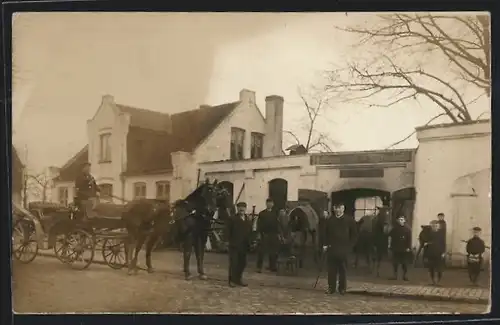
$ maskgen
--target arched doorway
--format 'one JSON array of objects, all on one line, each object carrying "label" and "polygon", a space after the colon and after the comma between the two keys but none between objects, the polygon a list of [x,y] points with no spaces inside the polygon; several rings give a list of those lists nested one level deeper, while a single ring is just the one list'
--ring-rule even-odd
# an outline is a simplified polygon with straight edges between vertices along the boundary
[{"label": "arched doorway", "polygon": [[282,209],[286,207],[287,197],[287,189],[288,185],[286,180],[279,178],[276,179],[270,180],[268,184],[269,192],[269,198],[271,198],[274,202],[275,208],[278,209]]},{"label": "arched doorway", "polygon": [[229,193],[229,202],[234,203],[234,186],[232,182],[226,181],[221,181],[220,183],[219,181],[219,186],[224,189]]},{"label": "arched doorway", "polygon": [[390,202],[390,192],[377,189],[355,188],[356,189],[351,189],[332,192],[331,197],[332,204],[339,203],[344,203],[345,207],[345,213],[355,217],[357,221],[362,218],[362,216],[375,213],[376,207],[382,205],[389,206]]}]

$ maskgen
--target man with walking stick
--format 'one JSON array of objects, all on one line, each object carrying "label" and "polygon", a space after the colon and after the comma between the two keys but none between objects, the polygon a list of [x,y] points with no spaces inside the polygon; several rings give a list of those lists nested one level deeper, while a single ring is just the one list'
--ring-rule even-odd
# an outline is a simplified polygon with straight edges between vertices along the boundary
[{"label": "man with walking stick", "polygon": [[347,265],[347,258],[356,240],[356,226],[354,218],[345,214],[345,207],[343,203],[336,203],[334,206],[334,216],[328,218],[324,224],[323,232],[322,236],[323,240],[323,252],[326,256],[328,275],[328,285],[327,294],[334,294],[337,290],[341,295],[345,294],[347,287],[346,271]]}]

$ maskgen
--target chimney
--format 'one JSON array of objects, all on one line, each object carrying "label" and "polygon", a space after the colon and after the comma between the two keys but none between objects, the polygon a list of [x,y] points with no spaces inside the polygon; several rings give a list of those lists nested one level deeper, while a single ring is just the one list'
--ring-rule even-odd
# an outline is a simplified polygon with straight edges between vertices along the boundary
[{"label": "chimney", "polygon": [[114,97],[111,95],[107,94],[102,96],[102,104],[114,104]]},{"label": "chimney", "polygon": [[255,91],[253,91],[246,89],[242,89],[240,92],[239,97],[239,101],[241,101],[243,103],[250,103],[255,105],[256,98],[255,95]]},{"label": "chimney", "polygon": [[265,97],[266,118],[264,142],[264,146],[263,151],[265,157],[279,156],[283,154],[282,148],[283,118],[283,107],[284,101],[283,97],[275,95]]}]

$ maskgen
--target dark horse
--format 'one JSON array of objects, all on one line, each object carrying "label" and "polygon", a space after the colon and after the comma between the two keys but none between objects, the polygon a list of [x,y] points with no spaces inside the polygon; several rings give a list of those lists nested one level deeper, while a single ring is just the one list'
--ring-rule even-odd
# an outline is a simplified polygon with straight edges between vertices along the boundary
[{"label": "dark horse", "polygon": [[376,215],[368,215],[363,217],[358,223],[358,234],[356,244],[354,250],[355,258],[354,265],[355,269],[358,265],[359,256],[363,255],[369,268],[370,272],[375,271],[378,277],[381,262],[384,256],[386,256],[388,248],[388,234],[390,225],[388,209],[384,207],[382,208],[378,208]]},{"label": "dark horse", "polygon": [[122,217],[128,232],[128,247],[127,258],[129,262],[129,274],[138,273],[137,260],[138,254],[146,242],[146,264],[148,272],[153,272],[151,260],[151,253],[160,238],[171,238],[175,241],[183,244],[185,271],[188,270],[190,256],[194,246],[199,270],[203,272],[203,263],[204,247],[215,207],[215,199],[217,195],[217,182],[211,183],[207,181],[200,186],[184,199],[178,201],[172,208],[167,202],[159,200],[143,199],[130,202],[125,208]]},{"label": "dark horse", "polygon": [[225,206],[227,194],[222,188],[218,186],[217,181],[210,183],[208,180],[183,200],[177,201],[175,209],[175,223],[177,227],[177,242],[182,243],[183,257],[183,269],[186,279],[190,279],[191,273],[189,268],[191,256],[194,249],[198,274],[201,279],[206,279],[204,268],[204,256],[207,239],[210,230],[214,219],[215,212],[219,210],[218,216],[223,216],[227,210],[220,209]]},{"label": "dark horse", "polygon": [[[314,248],[317,249],[317,234],[319,218],[314,209],[309,204],[301,202],[298,206],[291,210],[288,215],[286,221],[282,220],[281,219],[282,227],[285,225],[285,233],[289,233],[291,244],[298,256],[299,262],[299,268],[303,267],[306,254],[306,245],[308,236],[311,236],[311,240]],[[314,258],[317,262],[317,255],[315,251]],[[280,218],[284,220],[284,217]]]}]

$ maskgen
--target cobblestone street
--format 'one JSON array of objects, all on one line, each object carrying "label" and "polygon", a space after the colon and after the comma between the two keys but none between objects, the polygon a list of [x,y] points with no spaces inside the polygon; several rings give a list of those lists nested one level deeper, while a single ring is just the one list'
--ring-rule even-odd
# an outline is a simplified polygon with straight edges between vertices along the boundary
[{"label": "cobblestone street", "polygon": [[155,312],[178,313],[237,313],[241,314],[266,313],[436,313],[481,313],[486,311],[487,305],[431,301],[427,302],[404,299],[387,299],[357,295],[335,296],[326,296],[319,291],[289,289],[263,286],[254,283],[249,279],[249,288],[229,288],[225,282],[216,280],[202,281],[198,280],[186,281],[177,275],[160,270],[153,274],[142,272],[135,276],[128,276],[125,270],[115,271],[106,266],[95,264],[85,271],[72,270],[55,259],[40,256],[30,264],[24,265],[14,261],[13,270],[13,302],[14,310],[19,313],[34,312]]}]

